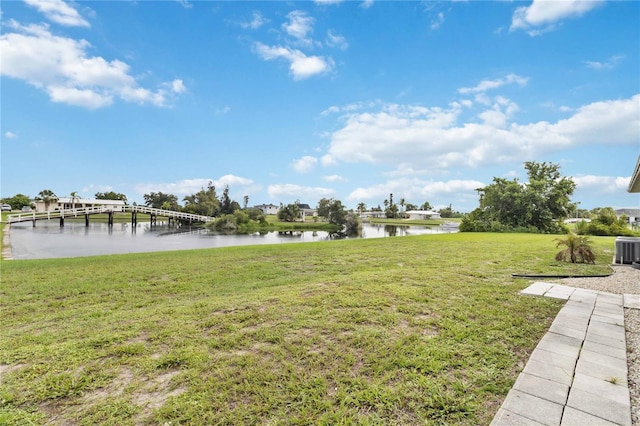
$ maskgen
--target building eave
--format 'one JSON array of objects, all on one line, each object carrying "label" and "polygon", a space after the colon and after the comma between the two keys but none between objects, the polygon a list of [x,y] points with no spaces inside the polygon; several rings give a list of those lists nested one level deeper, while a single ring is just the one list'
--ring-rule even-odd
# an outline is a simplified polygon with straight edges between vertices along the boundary
[{"label": "building eave", "polygon": [[631,178],[627,191],[631,193],[636,193],[640,192],[640,156],[639,154],[637,163],[634,171],[631,177]]}]

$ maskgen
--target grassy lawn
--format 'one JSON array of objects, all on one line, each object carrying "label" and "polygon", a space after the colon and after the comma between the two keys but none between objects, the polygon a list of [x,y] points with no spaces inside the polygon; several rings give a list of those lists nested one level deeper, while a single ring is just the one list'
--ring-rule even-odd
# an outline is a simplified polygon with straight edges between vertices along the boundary
[{"label": "grassy lawn", "polygon": [[1,262],[0,415],[1,424],[342,424],[488,424],[537,343],[561,307],[561,301],[517,295],[529,282],[509,276],[513,272],[608,272],[615,238],[595,238],[599,265],[571,267],[554,262],[555,236],[508,234],[447,234],[441,235],[339,241],[66,259]]},{"label": "grassy lawn", "polygon": [[383,224],[387,225],[408,226],[412,225],[429,226],[438,226],[443,224],[447,222],[461,222],[462,218],[435,219],[424,220],[416,219],[396,219],[376,218],[372,218],[367,220],[373,224]]}]

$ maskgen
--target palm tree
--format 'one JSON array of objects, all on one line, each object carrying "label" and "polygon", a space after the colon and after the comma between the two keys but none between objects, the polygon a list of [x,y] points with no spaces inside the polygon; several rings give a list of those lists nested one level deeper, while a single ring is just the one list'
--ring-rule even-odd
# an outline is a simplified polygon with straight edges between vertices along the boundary
[{"label": "palm tree", "polygon": [[590,245],[591,241],[587,237],[578,235],[571,233],[564,239],[560,238],[556,239],[558,242],[556,247],[566,247],[558,253],[555,258],[558,261],[565,261],[569,260],[575,264],[578,260],[582,263],[595,263],[595,255]]},{"label": "palm tree", "polygon": [[49,211],[49,207],[52,201],[57,200],[58,198],[51,190],[47,189],[40,191],[36,197],[35,196],[35,200],[39,201],[43,201],[45,205],[45,211]]},{"label": "palm tree", "polygon": [[366,212],[366,204],[364,202],[360,202],[357,206],[357,210],[361,215],[365,210]]},{"label": "palm tree", "polygon": [[70,196],[72,205],[72,209],[75,209],[75,201],[81,198],[78,196],[76,191],[72,192],[71,191]]},{"label": "palm tree", "polygon": [[244,209],[246,210],[248,206],[249,200],[249,196],[247,195],[246,194],[243,198],[244,205]]}]

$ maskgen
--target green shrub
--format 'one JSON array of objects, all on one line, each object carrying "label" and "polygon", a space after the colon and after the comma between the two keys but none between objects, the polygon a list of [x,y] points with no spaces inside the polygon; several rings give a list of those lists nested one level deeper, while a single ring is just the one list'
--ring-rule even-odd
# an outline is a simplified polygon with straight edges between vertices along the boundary
[{"label": "green shrub", "polygon": [[595,263],[595,255],[591,246],[591,241],[586,237],[571,233],[564,238],[559,238],[554,241],[558,242],[556,247],[566,247],[558,253],[555,258],[558,261],[569,261],[572,263]]}]

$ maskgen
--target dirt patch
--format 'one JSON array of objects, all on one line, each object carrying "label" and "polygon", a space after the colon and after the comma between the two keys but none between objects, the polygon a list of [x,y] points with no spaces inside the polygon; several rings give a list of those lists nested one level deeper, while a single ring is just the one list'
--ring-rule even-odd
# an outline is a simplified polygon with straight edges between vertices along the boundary
[{"label": "dirt patch", "polygon": [[168,399],[181,394],[186,391],[186,388],[180,387],[175,389],[169,390],[171,379],[179,374],[180,370],[171,370],[147,382],[145,387],[132,395],[131,401],[135,404],[143,408],[141,413],[136,416],[136,423],[140,423],[144,419],[148,418],[153,411],[163,406]]},{"label": "dirt patch", "polygon": [[46,424],[51,425],[65,425],[73,426],[78,423],[74,420],[68,418],[69,411],[61,401],[46,401],[38,405],[39,409],[45,416],[47,420]]},{"label": "dirt patch", "polygon": [[121,368],[117,377],[107,386],[96,390],[84,396],[83,406],[84,404],[91,406],[95,405],[109,397],[112,397],[121,395],[126,387],[133,381],[135,377],[132,371],[125,367]]},{"label": "dirt patch", "polygon": [[0,382],[4,379],[5,375],[9,374],[19,369],[23,368],[27,366],[27,364],[20,364],[12,365],[4,364],[0,364]]},{"label": "dirt patch", "polygon": [[92,408],[110,399],[119,397],[128,399],[132,403],[139,406],[141,410],[133,419],[135,424],[146,424],[153,411],[163,406],[169,398],[179,395],[187,390],[183,387],[171,389],[171,380],[181,372],[177,369],[168,371],[154,378],[142,377],[137,377],[133,371],[125,367],[121,367],[116,377],[106,386],[86,394],[78,400],[74,401],[66,400],[59,400],[47,401],[40,404],[39,408],[44,414],[47,420],[47,424],[56,425],[74,425],[78,423],[72,419],[81,419],[83,414]]}]

